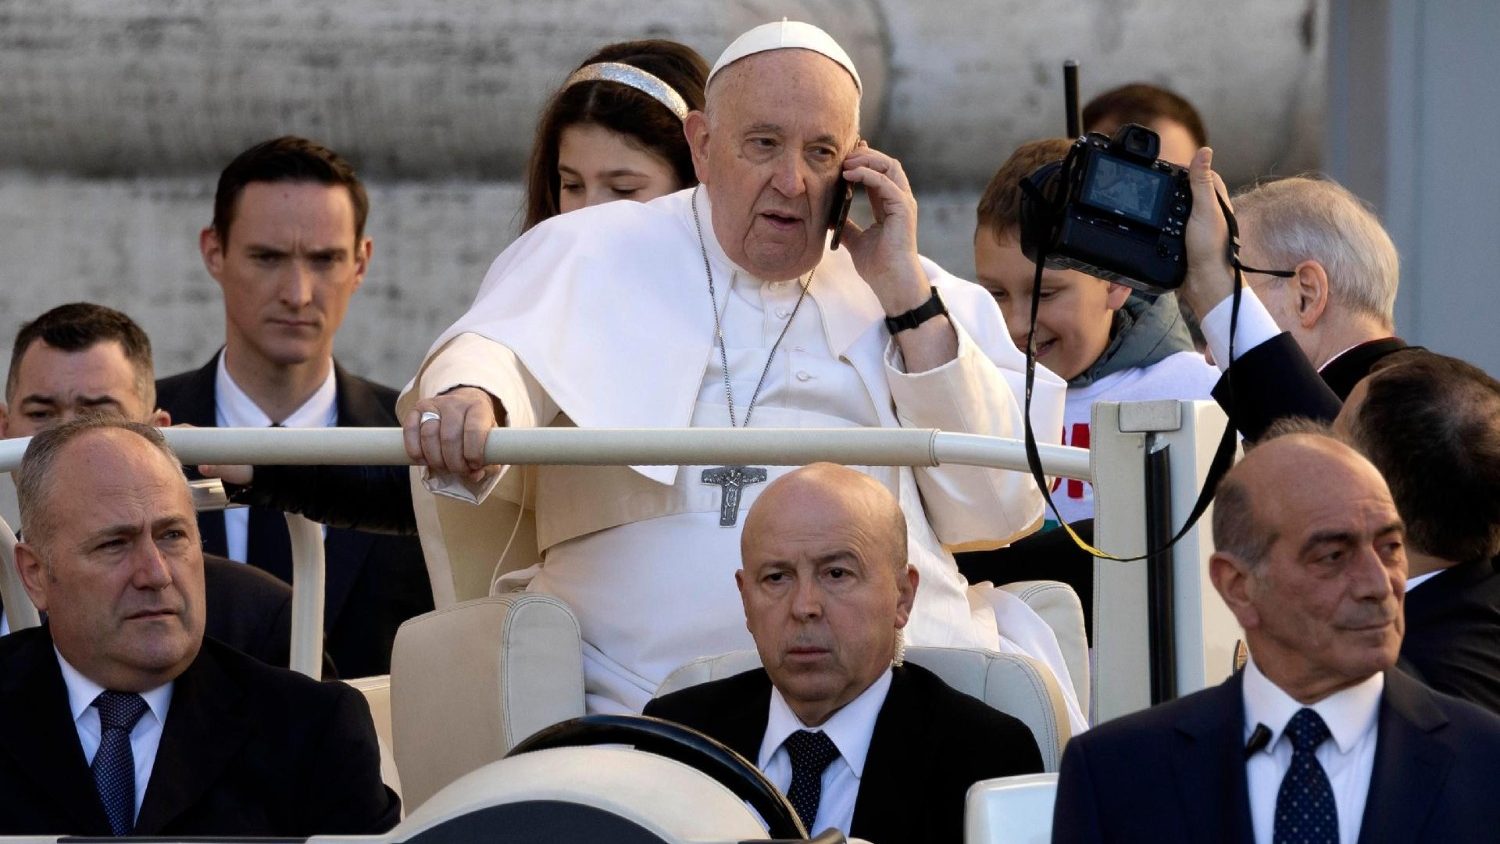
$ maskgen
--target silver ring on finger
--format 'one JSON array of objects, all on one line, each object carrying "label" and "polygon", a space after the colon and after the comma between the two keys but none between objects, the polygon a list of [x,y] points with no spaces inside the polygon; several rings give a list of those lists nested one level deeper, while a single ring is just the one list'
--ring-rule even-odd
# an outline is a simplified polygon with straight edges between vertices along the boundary
[{"label": "silver ring on finger", "polygon": [[419,427],[429,422],[439,422],[441,418],[438,413],[429,410],[421,412],[419,419]]}]

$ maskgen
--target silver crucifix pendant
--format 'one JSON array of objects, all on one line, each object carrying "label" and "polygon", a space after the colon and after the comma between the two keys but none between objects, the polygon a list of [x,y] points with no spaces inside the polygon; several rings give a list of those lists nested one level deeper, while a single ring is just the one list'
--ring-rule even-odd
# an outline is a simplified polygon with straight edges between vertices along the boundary
[{"label": "silver crucifix pendant", "polygon": [[763,468],[732,465],[703,470],[701,483],[719,485],[722,489],[720,526],[732,526],[736,524],[742,490],[745,485],[764,482],[767,478],[767,471]]}]

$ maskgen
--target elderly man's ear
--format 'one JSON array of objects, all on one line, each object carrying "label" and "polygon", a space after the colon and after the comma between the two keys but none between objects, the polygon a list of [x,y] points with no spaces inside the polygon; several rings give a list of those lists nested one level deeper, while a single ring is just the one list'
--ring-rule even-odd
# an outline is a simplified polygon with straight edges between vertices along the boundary
[{"label": "elderly man's ear", "polygon": [[915,566],[907,564],[904,576],[897,578],[898,595],[896,619],[898,629],[904,628],[909,620],[920,578],[919,573]]},{"label": "elderly man's ear", "polygon": [[22,583],[33,605],[41,612],[46,612],[48,607],[47,592],[47,578],[44,566],[40,557],[32,547],[23,541],[15,545],[15,564]]},{"label": "elderly man's ear", "polygon": [[708,180],[708,144],[709,128],[707,118],[703,111],[691,111],[684,120],[684,133],[690,147],[695,174],[699,182],[707,184]]},{"label": "elderly man's ear", "polygon": [[1249,564],[1226,552],[1215,552],[1209,559],[1210,577],[1216,589],[1244,629],[1248,630],[1258,628],[1259,614],[1252,601],[1254,584]]},{"label": "elderly man's ear", "polygon": [[1296,276],[1286,280],[1286,284],[1293,285],[1294,303],[1299,324],[1305,329],[1312,329],[1319,321],[1326,311],[1329,299],[1329,282],[1326,270],[1320,263],[1314,260],[1307,260],[1298,264],[1294,270]]}]

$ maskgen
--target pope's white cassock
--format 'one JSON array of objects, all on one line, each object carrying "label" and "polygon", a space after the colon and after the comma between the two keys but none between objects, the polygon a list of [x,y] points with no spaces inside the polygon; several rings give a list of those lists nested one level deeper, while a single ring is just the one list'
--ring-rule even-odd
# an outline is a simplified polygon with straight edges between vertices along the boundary
[{"label": "pope's white cassock", "polygon": [[[642,427],[728,427],[730,420],[711,306],[720,314],[737,417],[742,423],[769,353],[786,327],[753,410],[753,427],[907,426],[1019,438],[1024,364],[989,293],[924,261],[923,266],[953,317],[960,344],[957,359],[923,374],[907,374],[875,295],[857,274],[846,250],[825,252],[799,310],[800,280],[760,280],[729,261],[713,233],[707,190],[697,194],[705,242],[700,248],[689,189],[648,203],[612,202],[552,218],[521,237],[493,263],[471,309],[438,339],[403,402],[469,384],[499,397],[513,426]],[[558,597],[577,613],[584,641],[589,711],[640,710],[669,672],[696,657],[752,647],[734,580],[744,514],[767,484],[746,485],[735,526],[720,527],[721,487],[702,482],[703,466],[507,468],[482,486],[470,487],[455,475],[428,478],[439,508],[465,507],[490,495],[533,506],[542,564],[503,577],[496,589],[528,588]],[[897,495],[910,525],[910,558],[921,577],[906,641],[913,644],[1020,650],[1052,663],[1065,691],[1072,688],[1050,630],[1029,608],[1005,592],[966,584],[945,546],[1001,543],[1036,526],[1043,508],[1031,478],[1023,473],[964,467],[917,468],[857,467],[880,480]],[[1061,427],[1065,384],[1039,366],[1032,413],[1039,438],[1054,440]],[[702,250],[706,249],[718,295],[712,306]],[[770,481],[791,469],[767,466]]]}]

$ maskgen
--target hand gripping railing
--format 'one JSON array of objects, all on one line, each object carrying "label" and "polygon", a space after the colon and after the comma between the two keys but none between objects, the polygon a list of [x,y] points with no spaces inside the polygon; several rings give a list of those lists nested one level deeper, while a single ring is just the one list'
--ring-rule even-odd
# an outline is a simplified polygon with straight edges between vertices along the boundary
[{"label": "hand gripping railing", "polygon": [[[733,429],[721,428],[653,429],[500,428],[490,432],[485,457],[494,464],[635,465],[698,465],[719,464],[800,465],[821,461],[858,465],[923,466],[954,464],[1027,471],[1024,446],[1019,440],[918,429]],[[162,431],[184,464],[335,465],[409,465],[399,428],[288,429],[169,428]],[[299,516],[287,514],[292,540],[294,585],[291,667],[311,676],[318,676],[321,664],[324,564],[322,535],[317,525]],[[14,536],[0,518],[0,555],[5,558],[0,587],[13,629],[38,624],[35,611],[26,598],[13,561]],[[1088,450],[1052,445],[1038,445],[1044,469],[1049,475],[1089,480],[1091,476]],[[29,442],[29,438],[0,441],[0,473],[15,470]]]}]

